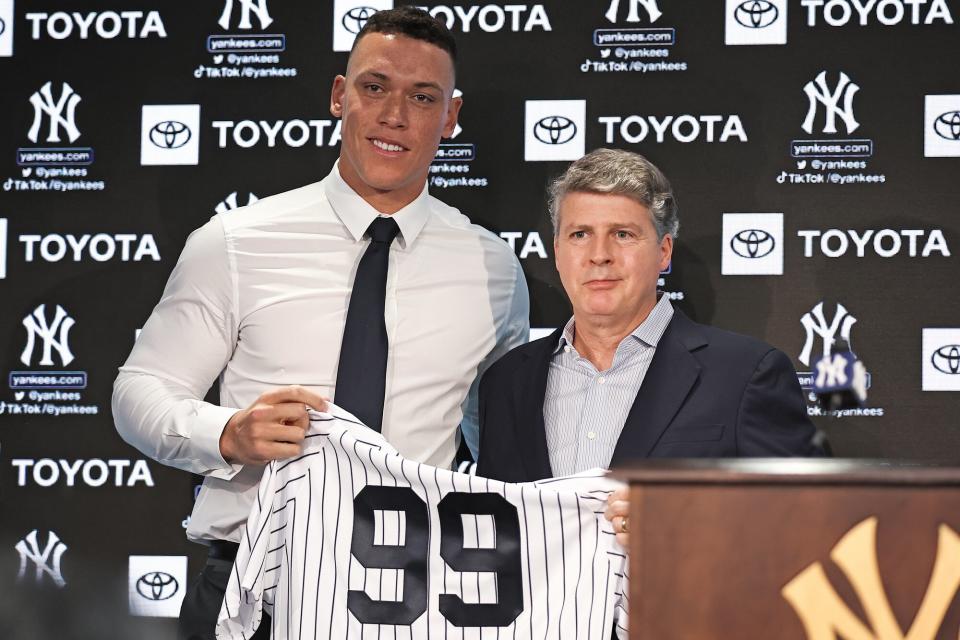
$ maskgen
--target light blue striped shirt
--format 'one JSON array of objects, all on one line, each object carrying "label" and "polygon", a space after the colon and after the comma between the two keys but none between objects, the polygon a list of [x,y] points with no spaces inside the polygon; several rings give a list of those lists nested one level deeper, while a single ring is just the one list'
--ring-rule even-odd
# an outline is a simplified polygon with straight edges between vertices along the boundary
[{"label": "light blue striped shirt", "polygon": [[549,457],[554,476],[565,476],[596,467],[607,468],[627,417],[653,358],[658,343],[674,313],[668,296],[662,295],[645,320],[618,344],[611,367],[601,372],[587,359],[579,355],[573,345],[575,332],[574,318],[568,321],[550,363],[543,411]]}]

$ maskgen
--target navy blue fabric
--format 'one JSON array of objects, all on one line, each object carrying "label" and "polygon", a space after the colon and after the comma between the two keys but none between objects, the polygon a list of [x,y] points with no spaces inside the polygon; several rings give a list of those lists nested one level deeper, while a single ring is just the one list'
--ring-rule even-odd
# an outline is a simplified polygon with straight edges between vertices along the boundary
[{"label": "navy blue fabric", "polygon": [[[807,415],[806,407],[792,363],[784,353],[758,340],[696,323],[676,309],[637,395],[612,456],[611,468],[636,458],[777,457],[825,455],[823,449],[812,441],[816,431]],[[523,482],[552,477],[543,418],[543,405],[550,359],[563,329],[510,351],[487,371],[480,384],[480,444],[477,475],[510,482]]]}]

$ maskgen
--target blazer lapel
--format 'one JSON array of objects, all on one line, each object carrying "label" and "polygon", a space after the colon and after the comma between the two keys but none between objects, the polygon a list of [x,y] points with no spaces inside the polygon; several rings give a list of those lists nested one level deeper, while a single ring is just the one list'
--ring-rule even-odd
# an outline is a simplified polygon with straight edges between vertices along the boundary
[{"label": "blazer lapel", "polygon": [[538,341],[537,348],[532,350],[523,366],[517,368],[515,372],[515,383],[516,403],[519,408],[516,426],[516,436],[521,458],[529,481],[552,477],[544,425],[543,410],[550,361],[554,350],[562,333],[562,327],[548,337]]},{"label": "blazer lapel", "polygon": [[662,434],[666,429],[682,405],[700,374],[700,366],[690,351],[708,343],[695,324],[680,311],[675,308],[673,318],[659,341],[651,364],[629,413],[612,457],[611,466],[631,458],[648,457]]}]

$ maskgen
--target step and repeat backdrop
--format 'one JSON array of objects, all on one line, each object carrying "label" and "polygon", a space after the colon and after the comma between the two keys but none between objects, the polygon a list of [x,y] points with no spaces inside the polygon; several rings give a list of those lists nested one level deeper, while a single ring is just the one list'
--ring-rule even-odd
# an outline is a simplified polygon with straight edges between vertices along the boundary
[{"label": "step and repeat backdrop", "polygon": [[[844,337],[870,371],[868,406],[829,418],[808,407],[840,456],[927,459],[955,457],[960,445],[956,414],[960,377],[960,303],[957,260],[960,205],[960,0],[597,0],[517,2],[446,0],[422,5],[452,28],[461,48],[457,87],[465,101],[459,128],[441,147],[428,179],[431,191],[504,239],[518,253],[529,283],[535,336],[561,325],[570,314],[554,265],[544,187],[571,161],[602,145],[646,154],[671,177],[681,208],[681,228],[672,263],[659,285],[676,304],[697,320],[766,339],[793,358],[801,384],[809,389],[811,364]],[[327,111],[332,78],[343,70],[354,35],[372,12],[393,6],[391,0],[203,0],[199,2],[0,0],[0,287],[3,303],[0,327],[0,552],[0,638],[169,638],[187,579],[199,569],[203,550],[184,539],[197,481],[188,474],[160,466],[119,440],[109,410],[112,381],[161,292],[188,234],[212,216],[324,177],[339,153],[340,125]]]}]

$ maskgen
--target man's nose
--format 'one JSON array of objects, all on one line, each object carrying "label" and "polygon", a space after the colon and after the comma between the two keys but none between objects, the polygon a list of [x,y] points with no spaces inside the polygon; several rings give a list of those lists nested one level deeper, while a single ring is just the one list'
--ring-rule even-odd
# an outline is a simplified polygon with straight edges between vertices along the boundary
[{"label": "man's nose", "polygon": [[402,95],[391,91],[382,102],[382,107],[379,120],[380,124],[392,128],[405,128],[407,123],[407,116],[406,101]]},{"label": "man's nose", "polygon": [[606,264],[612,261],[612,252],[609,238],[603,237],[598,237],[591,243],[589,255],[591,263],[598,265]]}]

